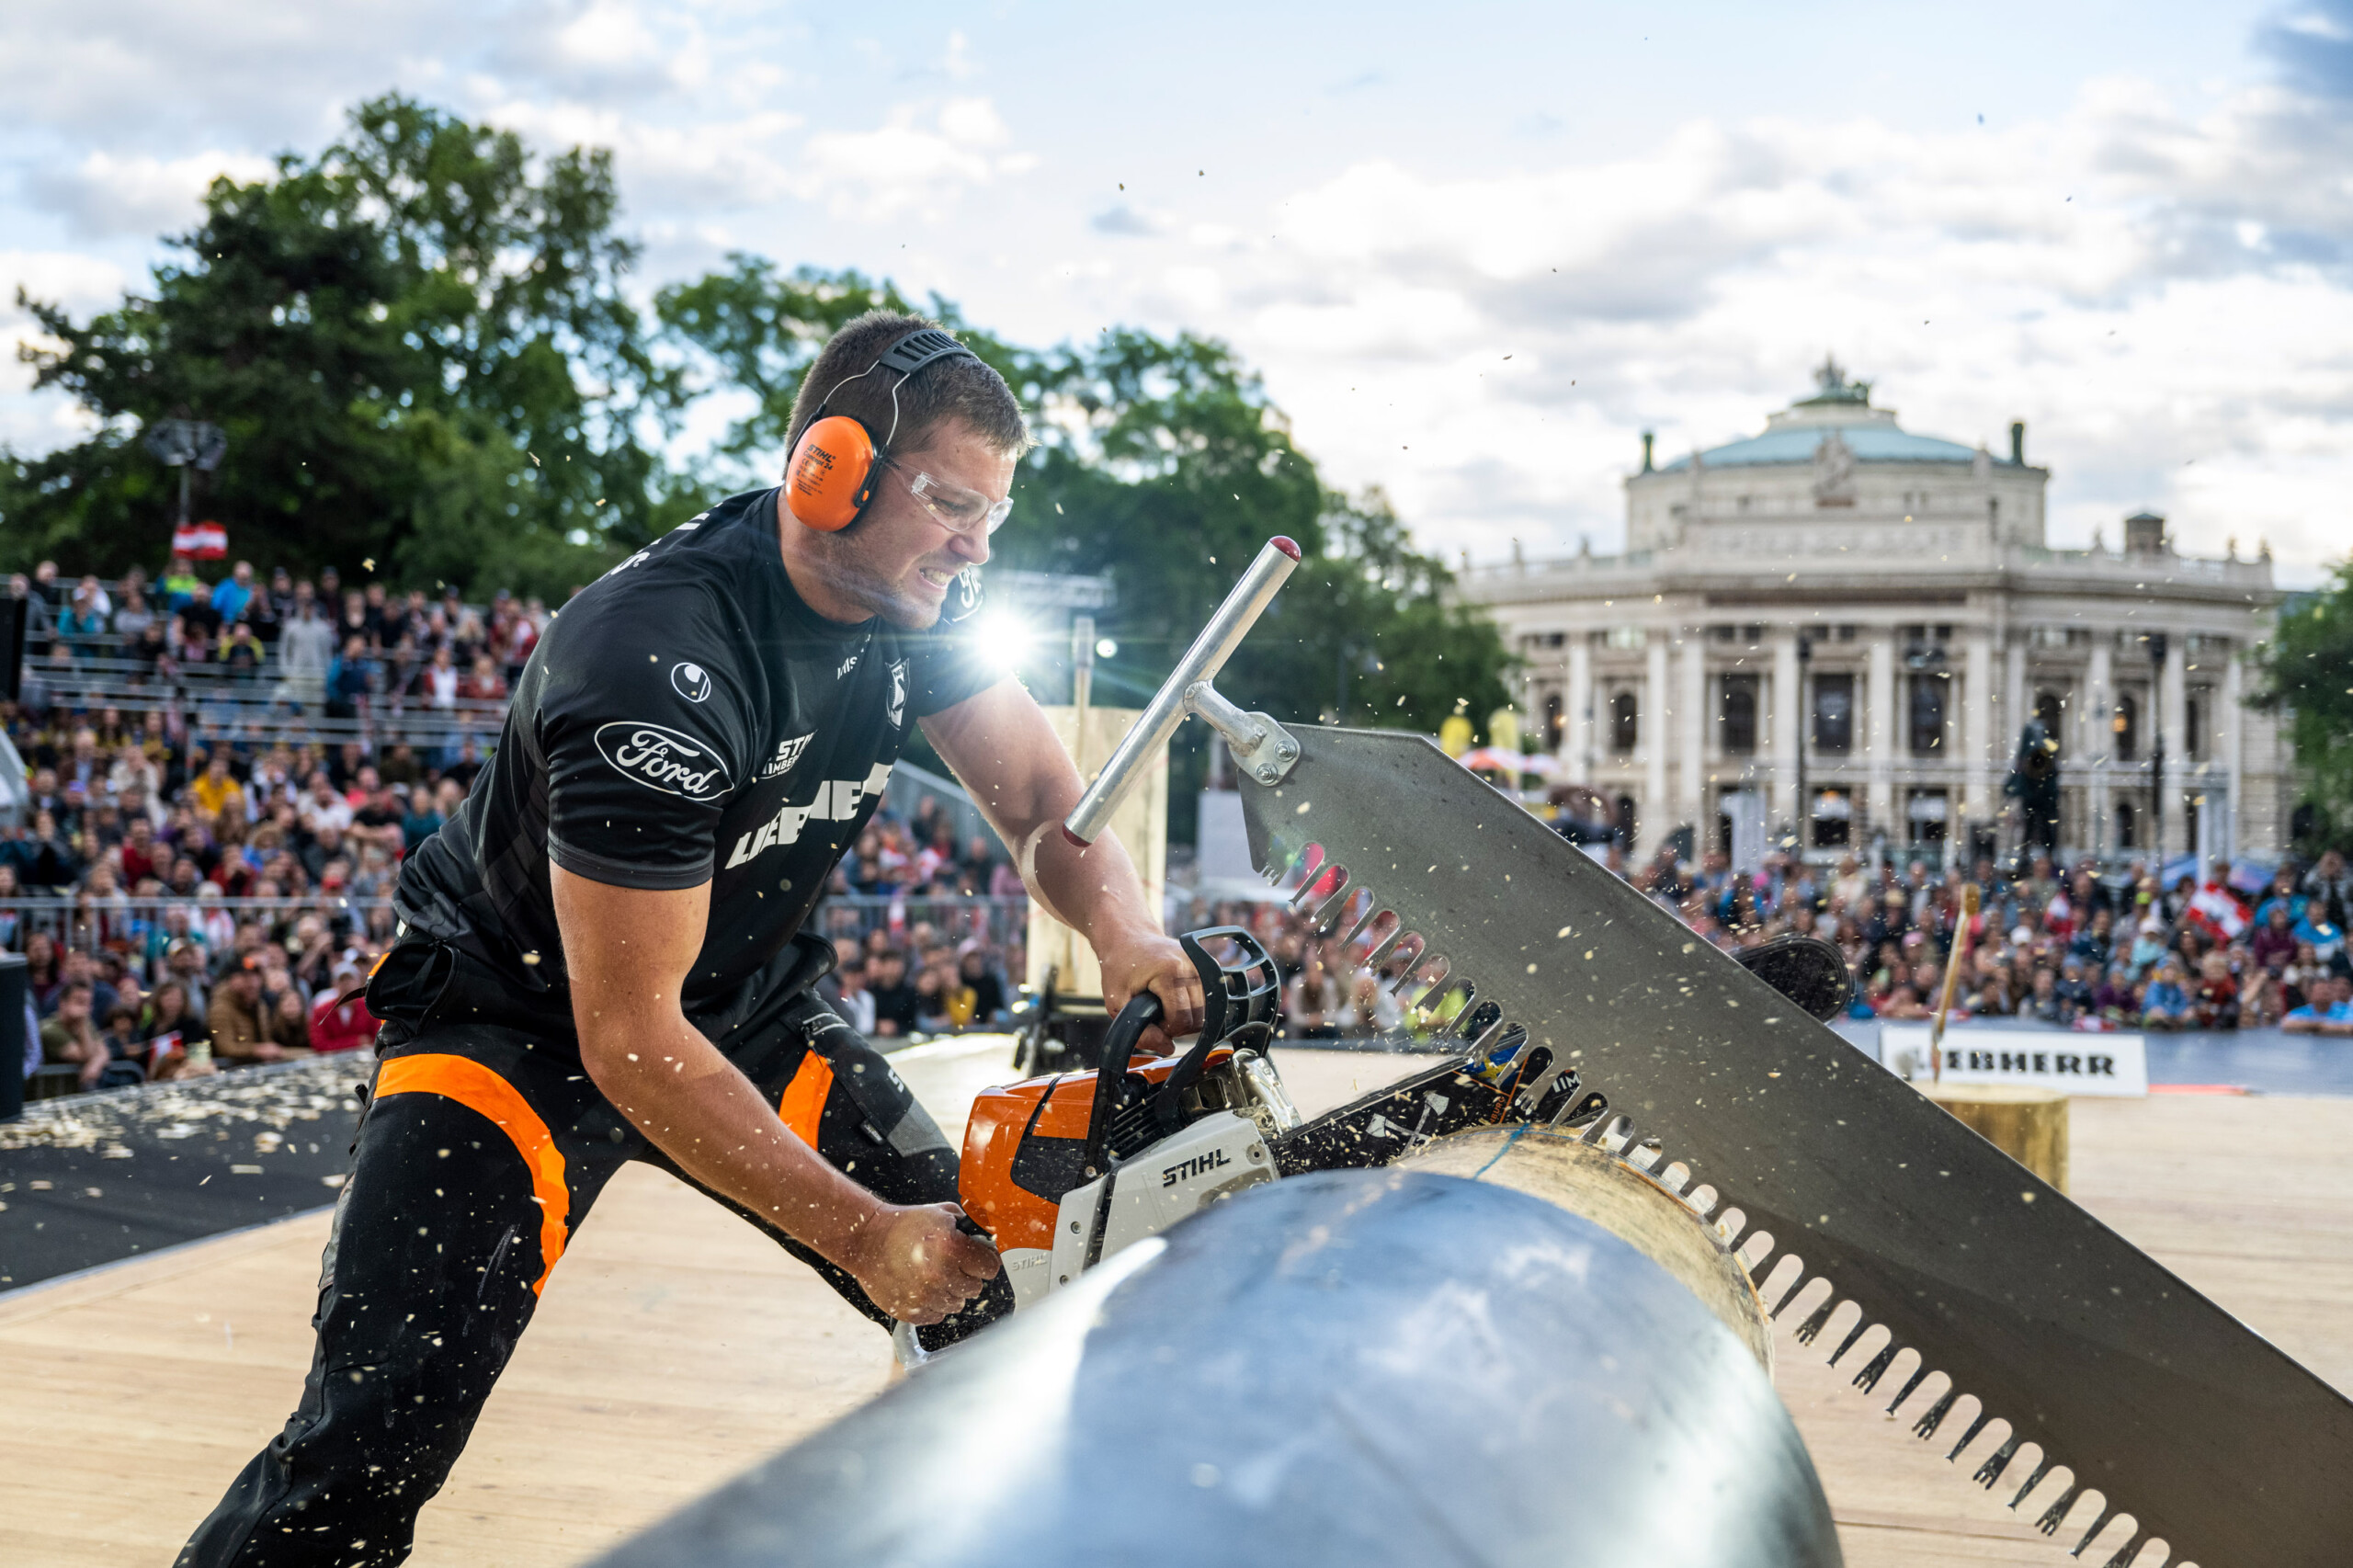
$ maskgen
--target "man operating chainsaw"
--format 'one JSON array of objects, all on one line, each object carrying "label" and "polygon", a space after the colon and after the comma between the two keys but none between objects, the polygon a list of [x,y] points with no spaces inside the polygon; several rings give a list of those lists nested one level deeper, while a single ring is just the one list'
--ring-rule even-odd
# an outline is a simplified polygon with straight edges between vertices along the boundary
[{"label": "man operating chainsaw", "polygon": [[496,751],[457,814],[403,868],[397,941],[367,986],[381,1058],[324,1260],[313,1361],[299,1408],[195,1533],[182,1564],[396,1563],[408,1555],[415,1513],[439,1488],[565,1247],[613,1173],[634,1158],[672,1171],[757,1224],[899,1340],[933,1348],[972,1330],[1010,1303],[992,1247],[959,1226],[956,1153],[884,1059],[813,994],[833,949],[801,927],[836,861],[871,817],[911,725],[920,725],[1012,850],[1028,889],[1093,943],[1111,1006],[1149,988],[1177,1035],[1199,1026],[1200,983],[1114,840],[1084,850],[1058,830],[1082,786],[1035,702],[959,635],[1029,437],[1016,400],[997,374],[931,322],[875,312],[842,328],[816,358],[795,403],[784,484],[724,501],[620,565],[568,604],[528,662]]}]

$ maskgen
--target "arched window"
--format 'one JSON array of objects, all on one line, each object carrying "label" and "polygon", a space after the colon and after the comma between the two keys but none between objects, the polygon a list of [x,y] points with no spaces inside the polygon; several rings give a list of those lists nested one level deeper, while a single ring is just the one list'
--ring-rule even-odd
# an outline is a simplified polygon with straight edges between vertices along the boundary
[{"label": "arched window", "polygon": [[2204,729],[2205,704],[2201,693],[2194,691],[2188,695],[2185,704],[2185,750],[2191,760],[2202,760],[2207,755]]},{"label": "arched window", "polygon": [[2131,849],[2137,847],[2136,832],[2136,814],[2131,802],[2118,802],[2115,809],[2117,846],[2120,849]]},{"label": "arched window", "polygon": [[2133,694],[2126,693],[2118,698],[2112,722],[2115,744],[2114,755],[2118,761],[2131,761],[2137,759],[2139,745],[2140,706]]},{"label": "arched window", "polygon": [[1639,738],[1639,718],[1638,699],[1633,692],[1620,691],[1610,698],[1610,731],[1612,750],[1616,755],[1628,756],[1635,751]]},{"label": "arched window", "polygon": [[1752,756],[1756,748],[1758,690],[1757,677],[1750,675],[1727,675],[1722,677],[1720,714],[1720,737],[1722,754],[1731,756]]},{"label": "arched window", "polygon": [[2042,726],[2047,736],[2063,753],[2065,742],[2063,726],[2064,704],[2063,698],[2055,691],[2045,690],[2038,693],[2035,699],[2035,718]]},{"label": "arched window", "polygon": [[1940,756],[1945,733],[1949,677],[1940,672],[1910,676],[1909,704],[1909,737],[1911,754],[1917,756]]}]

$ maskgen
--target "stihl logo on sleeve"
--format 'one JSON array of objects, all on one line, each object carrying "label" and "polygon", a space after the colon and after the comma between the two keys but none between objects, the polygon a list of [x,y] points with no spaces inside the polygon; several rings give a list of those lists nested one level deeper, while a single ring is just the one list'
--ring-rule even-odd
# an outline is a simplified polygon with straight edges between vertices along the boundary
[{"label": "stihl logo on sleeve", "polygon": [[864,780],[821,780],[812,801],[805,804],[787,804],[756,831],[740,835],[726,863],[726,869],[733,869],[776,846],[794,845],[809,821],[846,822],[856,819],[864,801],[881,792],[893,765],[878,762]]}]

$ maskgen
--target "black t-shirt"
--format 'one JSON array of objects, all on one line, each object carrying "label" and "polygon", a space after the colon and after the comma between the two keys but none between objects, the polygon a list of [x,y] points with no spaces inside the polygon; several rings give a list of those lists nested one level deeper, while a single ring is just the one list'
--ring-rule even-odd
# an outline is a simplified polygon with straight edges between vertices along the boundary
[{"label": "black t-shirt", "polygon": [[[877,619],[849,626],[824,619],[796,593],[779,551],[775,490],[733,496],[639,552],[572,599],[548,627],[517,682],[499,744],[453,819],[405,860],[395,900],[404,934],[444,941],[465,956],[459,983],[483,996],[477,1014],[527,1015],[533,1025],[570,1036],[570,1010],[548,864],[606,885],[661,891],[712,884],[705,939],[685,985],[685,1011],[708,1030],[742,1015],[821,895],[831,869],[872,815],[912,725],[1002,679],[949,622],[915,633]],[[978,606],[977,574],[968,572],[949,593],[949,616],[961,621]]]}]

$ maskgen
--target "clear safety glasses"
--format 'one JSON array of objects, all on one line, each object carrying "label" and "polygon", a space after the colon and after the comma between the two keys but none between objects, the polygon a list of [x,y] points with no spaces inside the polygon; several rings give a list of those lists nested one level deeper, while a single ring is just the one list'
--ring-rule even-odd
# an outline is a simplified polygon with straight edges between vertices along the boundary
[{"label": "clear safety glasses", "polygon": [[1013,504],[1011,498],[992,502],[985,494],[886,459],[906,485],[910,494],[941,526],[955,533],[983,537],[993,534],[1007,518]]}]

